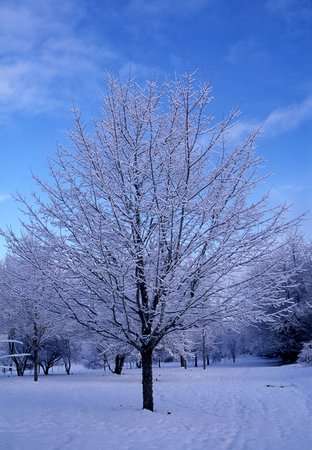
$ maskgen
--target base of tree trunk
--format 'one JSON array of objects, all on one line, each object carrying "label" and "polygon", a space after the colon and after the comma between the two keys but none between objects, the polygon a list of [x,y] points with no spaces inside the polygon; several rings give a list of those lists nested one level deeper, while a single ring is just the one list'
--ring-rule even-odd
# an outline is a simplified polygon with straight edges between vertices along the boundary
[{"label": "base of tree trunk", "polygon": [[37,382],[38,380],[38,363],[39,365],[38,358],[39,360],[38,356],[38,352],[36,349],[34,352],[34,358],[33,362],[34,366],[34,381]]},{"label": "base of tree trunk", "polygon": [[142,366],[142,376],[143,398],[143,409],[148,409],[146,410],[154,411],[153,396],[153,389],[152,368],[152,350],[141,350]]}]

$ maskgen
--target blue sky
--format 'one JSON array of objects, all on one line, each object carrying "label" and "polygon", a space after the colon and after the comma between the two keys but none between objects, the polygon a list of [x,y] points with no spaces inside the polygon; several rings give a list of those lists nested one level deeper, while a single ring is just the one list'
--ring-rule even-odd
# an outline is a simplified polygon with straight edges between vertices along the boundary
[{"label": "blue sky", "polygon": [[[66,132],[72,123],[71,108],[73,101],[82,108],[86,121],[97,115],[106,69],[123,76],[131,69],[139,81],[183,72],[187,66],[199,70],[199,77],[212,79],[214,99],[211,108],[216,118],[220,118],[232,107],[240,105],[242,113],[236,132],[238,137],[251,127],[264,123],[257,151],[267,159],[267,171],[274,173],[269,182],[272,189],[272,200],[278,203],[286,201],[293,204],[293,215],[312,209],[312,0],[101,0],[0,0],[0,199],[0,226],[11,225],[18,229],[18,209],[10,194],[17,191],[26,195],[36,188],[31,179],[31,171],[46,177],[46,155],[55,152],[56,142],[67,143]],[[308,237],[312,237],[312,215],[310,211],[304,225],[304,230]],[[0,242],[0,255],[4,252]]]}]

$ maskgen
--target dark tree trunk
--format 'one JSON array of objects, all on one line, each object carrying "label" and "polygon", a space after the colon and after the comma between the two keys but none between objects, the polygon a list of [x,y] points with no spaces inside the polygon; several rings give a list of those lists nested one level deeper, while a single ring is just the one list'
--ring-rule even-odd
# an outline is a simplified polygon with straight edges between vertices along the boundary
[{"label": "dark tree trunk", "polygon": [[146,410],[154,411],[153,396],[153,390],[152,367],[152,353],[153,353],[152,349],[142,349],[141,353],[142,363],[142,375],[143,397],[143,409],[148,409]]},{"label": "dark tree trunk", "polygon": [[206,341],[205,332],[203,332],[202,349],[203,364],[203,368],[205,371],[206,367]]},{"label": "dark tree trunk", "polygon": [[[21,357],[17,357],[11,356],[11,358],[15,366],[17,372],[17,376],[21,377],[23,376],[26,369],[27,364],[28,356]],[[14,341],[15,337],[15,333],[11,330],[8,336],[9,342],[9,353],[13,355],[17,353],[28,353],[29,349],[25,346],[23,344],[23,348],[19,351],[16,347],[16,345]]]},{"label": "dark tree trunk", "polygon": [[17,373],[17,376],[22,377],[24,376],[24,373],[26,368],[26,364],[24,364],[21,362],[16,358],[12,358],[13,361],[15,365]]},{"label": "dark tree trunk", "polygon": [[38,328],[37,323],[38,322],[34,321],[34,337],[32,342],[33,352],[34,375],[34,381],[36,382],[38,381],[39,365],[39,354],[40,342],[38,338]]},{"label": "dark tree trunk", "polygon": [[115,358],[115,366],[114,373],[118,375],[121,375],[125,359],[125,356],[117,355]]},{"label": "dark tree trunk", "polygon": [[38,349],[34,350],[33,358],[34,370],[34,380],[35,382],[38,381],[38,365],[39,367],[38,361],[39,363],[38,358],[38,350],[36,350]]},{"label": "dark tree trunk", "polygon": [[41,369],[42,368],[44,375],[48,375],[49,373],[49,371],[52,366],[48,365],[40,364]]},{"label": "dark tree trunk", "polygon": [[198,366],[198,359],[197,354],[195,354],[194,363],[195,368],[199,367]]},{"label": "dark tree trunk", "polygon": [[17,375],[18,377],[22,377],[23,376],[23,372],[18,364],[16,365]]}]

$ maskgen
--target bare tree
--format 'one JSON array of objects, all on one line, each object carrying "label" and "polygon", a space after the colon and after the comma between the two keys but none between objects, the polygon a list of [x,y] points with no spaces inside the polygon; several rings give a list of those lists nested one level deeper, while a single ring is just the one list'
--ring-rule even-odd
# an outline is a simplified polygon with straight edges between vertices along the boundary
[{"label": "bare tree", "polygon": [[30,240],[18,239],[10,230],[6,235],[9,248],[34,263],[48,276],[59,296],[77,321],[107,339],[128,343],[139,351],[142,361],[143,407],[153,411],[152,358],[154,349],[167,334],[192,328],[196,324],[206,325],[219,318],[227,320],[235,314],[246,318],[261,311],[261,296],[247,302],[244,288],[249,281],[245,275],[249,265],[270,256],[270,251],[279,244],[281,236],[290,225],[284,219],[285,207],[270,208],[266,197],[256,198],[255,189],[261,181],[257,171],[263,162],[254,152],[255,131],[239,144],[230,144],[231,130],[239,113],[235,110],[217,124],[207,109],[212,97],[210,83],[196,83],[192,74],[188,73],[172,82],[165,82],[159,88],[153,81],[140,88],[132,79],[124,84],[110,77],[99,120],[95,121],[93,136],[88,134],[79,112],[75,110],[75,127],[70,133],[72,148],[59,147],[54,157],[49,160],[51,183],[36,179],[43,195],[33,194],[36,205],[19,197],[26,215],[23,225],[25,235],[35,236],[46,251],[47,259],[32,258]]}]

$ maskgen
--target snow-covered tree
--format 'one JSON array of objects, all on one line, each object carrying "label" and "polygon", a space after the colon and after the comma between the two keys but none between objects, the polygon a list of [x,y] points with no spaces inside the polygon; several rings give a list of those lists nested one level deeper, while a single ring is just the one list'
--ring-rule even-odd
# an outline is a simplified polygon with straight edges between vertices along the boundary
[{"label": "snow-covered tree", "polygon": [[58,340],[58,347],[64,366],[67,375],[70,375],[71,371],[72,363],[76,361],[77,361],[79,353],[80,347],[79,342],[75,341],[73,336],[71,336],[71,338],[66,337]]},{"label": "snow-covered tree", "polygon": [[[164,82],[160,87],[149,81],[142,88],[131,79],[124,84],[110,77],[99,118],[95,121],[93,135],[88,133],[79,112],[75,111],[75,127],[69,134],[73,145],[69,148],[59,147],[54,157],[49,160],[51,182],[36,179],[43,195],[33,194],[36,205],[20,197],[25,213],[24,234],[36,237],[46,249],[47,260],[33,257],[32,262],[49,277],[63,302],[77,321],[109,341],[124,342],[138,350],[142,360],[143,408],[153,410],[152,369],[153,351],[166,335],[190,329],[196,325],[206,326],[212,321],[238,316],[243,320],[261,311],[263,296],[247,299],[244,288],[249,281],[246,276],[248,266],[269,257],[274,248],[280,244],[280,237],[289,226],[284,217],[286,207],[270,208],[266,196],[256,198],[255,189],[261,181],[259,173],[263,160],[255,155],[254,143],[257,133],[253,132],[240,143],[231,143],[231,132],[238,115],[237,109],[217,123],[209,111],[212,90],[209,83],[197,83],[193,74],[188,73],[172,82]],[[8,246],[14,252],[31,260],[31,249],[27,240],[17,238],[10,230],[6,235]]]},{"label": "snow-covered tree", "polygon": [[[30,362],[32,349],[31,346],[28,342],[22,342],[14,339],[16,334],[16,329],[10,328],[8,335],[7,343],[7,347],[8,351],[7,352],[10,359],[10,363],[14,362],[13,363],[15,367],[18,376],[23,376],[27,367]],[[23,335],[18,337],[23,338]]]},{"label": "snow-covered tree", "polygon": [[[47,277],[32,264],[25,260],[16,256],[8,255],[2,266],[0,272],[1,302],[2,310],[6,316],[5,325],[9,340],[9,350],[16,367],[18,375],[23,375],[25,368],[30,357],[32,360],[34,371],[34,380],[38,382],[39,351],[43,348],[44,344],[52,339],[64,326],[62,320],[53,314],[49,306],[53,303],[53,299],[55,295]],[[17,353],[26,353],[24,358],[13,356]],[[22,341],[22,344],[16,341]]]},{"label": "snow-covered tree", "polygon": [[131,346],[127,343],[122,341],[115,341],[103,339],[97,343],[96,347],[98,352],[102,355],[104,362],[109,369],[109,370],[117,375],[121,375],[125,361],[127,357],[131,359],[137,359],[137,351]]},{"label": "snow-covered tree", "polygon": [[[275,267],[278,267],[278,272],[282,278],[285,273],[285,283],[279,282],[279,289],[274,289],[277,296],[293,302],[290,308],[281,311],[280,305],[273,302],[269,292],[267,293],[268,297],[268,304],[266,312],[269,319],[266,323],[258,324],[254,330],[249,333],[249,339],[253,340],[256,352],[268,356],[280,356],[284,362],[295,362],[304,342],[310,341],[312,337],[312,252],[311,244],[305,243],[303,237],[299,235],[292,235],[288,241],[287,245],[280,251],[276,252],[275,257],[272,256],[271,262],[262,263],[259,268],[263,275],[263,279],[258,289],[263,285],[269,286],[276,283],[276,277],[272,277],[272,271],[270,267],[275,258]],[[252,293],[255,286],[253,286],[250,291]]]},{"label": "snow-covered tree", "polygon": [[48,375],[50,370],[58,363],[62,360],[62,355],[60,349],[60,343],[58,338],[52,338],[45,341],[41,347],[39,351],[38,360],[39,364],[43,371],[45,375]]},{"label": "snow-covered tree", "polygon": [[239,349],[239,345],[238,336],[233,333],[230,333],[226,338],[226,345],[233,362],[234,362],[235,364]]},{"label": "snow-covered tree", "polygon": [[[0,334],[0,366],[4,371],[7,369],[12,372],[12,365],[11,361],[13,361],[15,365],[18,376],[23,376],[26,368],[28,358],[30,355],[30,353],[25,353],[26,350],[24,346],[23,342],[8,338],[4,339]],[[19,346],[20,350],[17,350],[17,346]],[[3,346],[4,348],[4,354],[3,354]]]},{"label": "snow-covered tree", "polygon": [[312,364],[312,341],[309,341],[304,344],[302,349],[300,353],[299,352],[298,362],[300,362],[311,366]]}]

